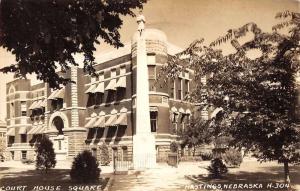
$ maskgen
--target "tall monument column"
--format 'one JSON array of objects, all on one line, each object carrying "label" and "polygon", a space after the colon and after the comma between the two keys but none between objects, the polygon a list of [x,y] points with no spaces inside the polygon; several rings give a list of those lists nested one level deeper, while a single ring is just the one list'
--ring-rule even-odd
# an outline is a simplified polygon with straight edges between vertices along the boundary
[{"label": "tall monument column", "polygon": [[137,39],[137,52],[136,85],[136,126],[135,124],[136,129],[135,134],[133,137],[133,163],[135,169],[152,168],[156,165],[155,136],[151,133],[150,120],[149,97],[149,91],[148,68],[147,64],[146,43],[144,26],[145,22],[145,19],[143,15],[139,15],[137,19],[139,33]]}]

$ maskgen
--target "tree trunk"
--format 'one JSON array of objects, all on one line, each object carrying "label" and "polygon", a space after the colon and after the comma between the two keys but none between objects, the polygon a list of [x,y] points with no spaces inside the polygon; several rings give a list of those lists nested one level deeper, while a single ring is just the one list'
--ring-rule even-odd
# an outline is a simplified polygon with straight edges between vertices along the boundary
[{"label": "tree trunk", "polygon": [[289,165],[288,161],[284,161],[284,169],[285,179],[285,183],[289,184],[290,182],[289,169]]},{"label": "tree trunk", "polygon": [[196,148],[194,145],[193,150],[193,156],[195,156],[195,152]]}]

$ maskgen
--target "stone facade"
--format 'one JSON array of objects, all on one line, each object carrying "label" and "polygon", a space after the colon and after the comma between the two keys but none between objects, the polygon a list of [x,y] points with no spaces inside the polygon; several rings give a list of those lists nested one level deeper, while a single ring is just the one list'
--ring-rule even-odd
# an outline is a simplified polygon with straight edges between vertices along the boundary
[{"label": "stone facade", "polygon": [[[44,134],[48,135],[53,142],[56,154],[58,160],[70,160],[78,153],[85,149],[91,150],[96,157],[100,157],[100,145],[105,142],[108,146],[111,154],[113,148],[117,154],[128,160],[133,159],[133,138],[136,133],[136,110],[137,70],[137,40],[139,31],[133,37],[131,43],[122,48],[105,54],[95,55],[97,63],[94,67],[98,76],[94,77],[84,73],[82,68],[73,67],[63,75],[72,79],[77,84],[69,84],[59,90],[49,89],[48,84],[42,83],[32,86],[30,80],[24,79],[16,79],[11,82],[7,83],[7,140],[8,152],[12,160],[28,159],[35,159],[34,146],[37,139]],[[173,55],[182,50],[169,42],[165,34],[161,31],[154,29],[147,29],[144,31],[145,39],[149,86],[149,101],[150,121],[144,121],[150,124],[150,132],[155,137],[156,160],[161,161],[165,160],[169,151],[169,146],[172,141],[178,141],[177,131],[186,126],[191,116],[196,115],[196,105],[185,100],[192,87],[193,71],[188,69],[182,72],[178,78],[164,83],[164,79],[158,78],[161,69],[167,61],[169,55]]]}]

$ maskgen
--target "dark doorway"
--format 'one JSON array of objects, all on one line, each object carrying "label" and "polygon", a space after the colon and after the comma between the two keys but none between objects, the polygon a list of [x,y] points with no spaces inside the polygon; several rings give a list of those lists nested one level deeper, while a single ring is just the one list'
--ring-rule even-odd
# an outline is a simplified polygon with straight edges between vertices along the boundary
[{"label": "dark doorway", "polygon": [[63,121],[61,118],[62,117],[56,116],[53,120],[53,122],[52,122],[54,126],[55,126],[58,131],[58,135],[63,135],[64,122]]}]

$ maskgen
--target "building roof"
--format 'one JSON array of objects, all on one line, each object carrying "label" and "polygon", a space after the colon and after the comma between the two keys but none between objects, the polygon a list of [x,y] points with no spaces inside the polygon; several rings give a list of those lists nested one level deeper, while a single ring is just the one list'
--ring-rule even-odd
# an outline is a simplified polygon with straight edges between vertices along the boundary
[{"label": "building roof", "polygon": [[[138,31],[133,35],[132,40],[133,41],[125,43],[124,47],[121,47],[117,49],[110,50],[106,52],[98,53],[100,54],[95,55],[95,61],[100,64],[126,55],[131,54],[131,45],[135,43],[137,36],[139,33]],[[145,29],[145,33],[147,41],[148,40],[158,40],[162,41],[166,43],[167,47],[168,54],[173,55],[183,51],[183,49],[167,41],[167,37],[166,37],[165,33],[157,29]]]},{"label": "building roof", "polygon": [[107,52],[102,52],[94,55],[95,57],[95,62],[100,64],[117,58],[127,55],[131,53],[131,43],[125,43],[124,46],[117,49],[110,50]]}]

